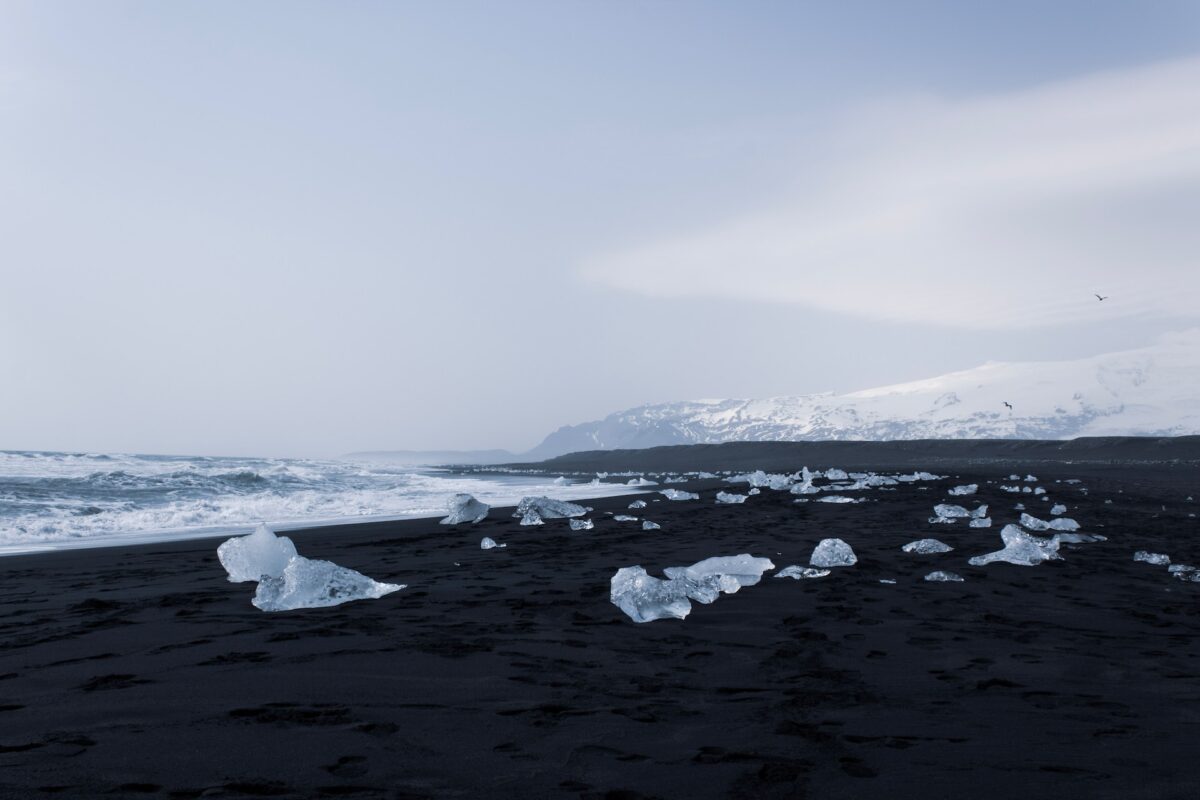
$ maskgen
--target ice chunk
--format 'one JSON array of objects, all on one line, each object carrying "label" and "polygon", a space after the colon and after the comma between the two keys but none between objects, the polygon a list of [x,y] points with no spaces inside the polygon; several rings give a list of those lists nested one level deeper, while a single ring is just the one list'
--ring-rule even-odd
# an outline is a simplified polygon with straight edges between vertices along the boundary
[{"label": "ice chunk", "polygon": [[835,468],[832,468],[825,471],[824,476],[826,479],[831,481],[836,480],[845,480],[849,478],[849,475],[843,470]]},{"label": "ice chunk", "polygon": [[854,565],[857,561],[857,557],[850,546],[843,540],[836,538],[823,539],[816,547],[810,559],[810,564],[816,567],[837,567]]},{"label": "ice chunk", "polygon": [[270,612],[333,606],[360,599],[376,599],[404,588],[404,585],[381,583],[353,570],[326,561],[294,556],[287,563],[279,577],[264,575],[252,600],[253,605],[262,610]]},{"label": "ice chunk", "polygon": [[1038,480],[1035,476],[1027,474],[1025,478],[1025,482],[1035,482]]},{"label": "ice chunk", "polygon": [[744,495],[728,493],[720,490],[716,495],[716,502],[723,504],[737,504],[744,503],[748,496]]},{"label": "ice chunk", "polygon": [[975,566],[981,566],[997,561],[1002,561],[1018,565],[1031,566],[1050,560],[1060,559],[1058,552],[1059,541],[1052,539],[1043,539],[1032,536],[1016,525],[1009,524],[1003,528],[1000,535],[1005,546],[1002,550],[971,558],[968,563]]},{"label": "ice chunk", "polygon": [[752,496],[761,494],[761,491],[758,487],[753,488],[749,489],[748,494]]},{"label": "ice chunk", "polygon": [[628,515],[620,514],[613,517],[614,521],[622,522],[626,522],[637,521],[639,517]]},{"label": "ice chunk", "polygon": [[1057,533],[1051,538],[1060,543],[1072,544],[1081,543],[1100,542],[1107,541],[1107,538],[1101,535],[1095,534],[1067,533]]},{"label": "ice chunk", "polygon": [[1070,518],[1062,517],[1049,521],[1045,521],[1028,514],[1029,513],[1023,513],[1020,518],[1020,524],[1029,530],[1038,531],[1054,530],[1059,531],[1075,531],[1079,529],[1079,524],[1074,520]]},{"label": "ice chunk", "polygon": [[832,572],[828,569],[820,569],[808,567],[802,567],[798,565],[791,565],[781,570],[775,574],[774,578],[790,578],[798,580],[801,579],[818,578],[828,576]]},{"label": "ice chunk", "polygon": [[[762,574],[775,566],[769,558],[755,557],[748,554],[740,554],[736,556],[721,556],[707,558],[689,567],[674,567],[664,570],[664,574],[673,579],[687,582],[698,585],[712,585],[714,577],[720,586],[720,591],[726,593],[735,593],[743,587],[756,585],[761,579]],[[692,597],[703,602],[712,602],[698,597]],[[689,586],[689,592],[694,587]]]},{"label": "ice chunk", "polygon": [[927,574],[924,578],[925,581],[936,582],[961,582],[965,579],[952,571],[938,570]]},{"label": "ice chunk", "polygon": [[647,479],[643,477],[639,477],[628,480],[627,485],[634,486],[648,486],[657,485],[656,482]]},{"label": "ice chunk", "polygon": [[937,539],[927,538],[908,543],[901,548],[905,553],[928,554],[938,554],[951,551],[953,548]]},{"label": "ice chunk", "polygon": [[661,525],[658,524],[649,520],[643,520],[642,525],[642,530],[651,530],[660,529]]},{"label": "ice chunk", "polygon": [[479,501],[469,494],[465,493],[453,494],[447,502],[447,509],[450,514],[439,522],[444,525],[452,525],[464,523],[478,523],[487,517],[490,509],[488,505]]},{"label": "ice chunk", "polygon": [[973,495],[978,491],[978,484],[968,484],[954,487],[949,490],[948,494],[952,496],[962,496]]},{"label": "ice chunk", "polygon": [[1024,511],[1025,507],[1023,503],[1018,503],[1014,506],[1014,510],[1020,511]]},{"label": "ice chunk", "polygon": [[690,613],[692,600],[706,604],[713,602],[723,593],[736,593],[741,587],[757,584],[763,572],[775,567],[769,559],[742,554],[737,556],[717,557],[706,559],[689,567],[671,567],[663,571],[669,579],[665,581],[649,576],[641,566],[622,568],[610,580],[610,600],[636,622],[645,622],[668,617],[683,619]]},{"label": "ice chunk", "polygon": [[[580,505],[543,496],[528,496],[523,498],[517,506],[513,517],[523,517],[531,512],[540,519],[549,519],[579,517],[587,513],[588,509]],[[523,520],[522,524],[526,524]]]},{"label": "ice chunk", "polygon": [[594,524],[592,520],[588,519],[583,519],[571,518],[569,522],[570,529],[574,531],[589,530],[594,529]]},{"label": "ice chunk", "polygon": [[1168,555],[1164,554],[1145,551],[1136,551],[1133,557],[1133,560],[1159,566],[1170,565],[1170,559]]},{"label": "ice chunk", "polygon": [[630,617],[634,622],[643,623],[665,618],[685,619],[691,610],[691,604],[679,582],[659,579],[649,575],[641,566],[620,568],[610,580],[610,601]]},{"label": "ice chunk", "polygon": [[480,550],[487,550],[495,548],[502,548],[508,546],[505,544],[499,544],[489,537],[483,537],[480,544]]},{"label": "ice chunk", "polygon": [[1068,510],[1066,505],[1060,504],[1056,504],[1050,509],[1050,514],[1056,516],[1063,514]]},{"label": "ice chunk", "polygon": [[529,508],[522,517],[519,524],[523,526],[539,526],[544,524],[543,520],[535,510]]},{"label": "ice chunk", "polygon": [[830,503],[838,503],[840,504],[861,502],[861,498],[857,500],[853,498],[841,495],[828,495],[818,499],[817,502]]},{"label": "ice chunk", "polygon": [[629,504],[628,509],[638,509],[645,508],[647,505],[646,501],[642,500],[637,500]]},{"label": "ice chunk", "polygon": [[982,517],[980,518],[972,518],[969,523],[969,527],[974,528],[990,528],[992,524],[992,521],[990,517]]},{"label": "ice chunk", "polygon": [[981,519],[986,517],[989,507],[986,503],[977,507],[970,512],[970,517],[973,519]]},{"label": "ice chunk", "polygon": [[970,511],[963,507],[958,505],[944,504],[939,504],[934,507],[935,516],[929,518],[930,524],[948,524],[952,523],[958,519],[969,518],[972,516]]},{"label": "ice chunk", "polygon": [[1184,564],[1173,564],[1168,567],[1168,573],[1174,574],[1184,572],[1192,572],[1196,571],[1196,567]]},{"label": "ice chunk", "polygon": [[674,501],[699,500],[699,494],[671,488],[659,491],[663,495],[668,499]]},{"label": "ice chunk", "polygon": [[562,476],[559,476],[552,481],[553,485],[558,486],[562,486],[569,485],[570,481],[566,478]]},{"label": "ice chunk", "polygon": [[879,579],[879,583],[889,585],[895,585],[897,582],[893,579]]},{"label": "ice chunk", "polygon": [[269,530],[265,524],[260,524],[252,534],[232,538],[222,543],[217,549],[218,559],[227,572],[229,582],[260,581],[263,576],[277,577],[282,575],[290,559],[298,554],[292,541],[286,537],[279,537]]}]

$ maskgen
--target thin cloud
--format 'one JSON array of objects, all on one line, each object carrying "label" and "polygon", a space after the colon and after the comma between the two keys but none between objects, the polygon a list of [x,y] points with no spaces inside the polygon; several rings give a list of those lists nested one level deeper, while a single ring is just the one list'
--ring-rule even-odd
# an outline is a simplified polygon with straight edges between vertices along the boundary
[{"label": "thin cloud", "polygon": [[[1200,57],[1087,77],[1017,92],[956,101],[921,98],[900,99],[856,115],[836,151],[810,153],[812,171],[823,175],[785,207],[752,213],[711,228],[596,258],[582,265],[582,274],[591,281],[653,296],[712,296],[789,303],[896,321],[919,321],[982,329],[1082,322],[1116,314],[1195,315],[1200,295]],[[1101,304],[1092,292],[1110,297]]]}]

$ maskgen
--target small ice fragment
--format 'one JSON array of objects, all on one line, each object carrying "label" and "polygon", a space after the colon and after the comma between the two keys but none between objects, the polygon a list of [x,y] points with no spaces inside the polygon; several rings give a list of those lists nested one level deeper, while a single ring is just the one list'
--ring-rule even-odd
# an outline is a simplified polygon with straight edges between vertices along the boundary
[{"label": "small ice fragment", "polygon": [[1026,507],[1023,503],[1018,503],[1014,506],[1014,510],[1020,511],[1024,511]]},{"label": "small ice fragment", "polygon": [[668,488],[659,492],[668,499],[676,501],[695,500],[699,500],[699,494],[676,489],[672,488]]},{"label": "small ice fragment", "polygon": [[857,561],[857,557],[850,546],[843,540],[836,538],[823,539],[816,547],[810,559],[810,564],[816,567],[837,567],[854,565]]},{"label": "small ice fragment", "polygon": [[1008,476],[1008,480],[1015,481],[1019,481],[1021,477],[1017,474],[1011,474]]},{"label": "small ice fragment", "polygon": [[1026,513],[1022,513],[1020,519],[1020,525],[1028,530],[1037,531],[1043,531],[1048,530],[1050,526],[1048,522],[1041,520]]},{"label": "small ice fragment", "polygon": [[1025,478],[1025,482],[1035,482],[1038,480],[1036,476],[1030,475],[1027,474]]},{"label": "small ice fragment", "polygon": [[846,503],[855,503],[860,501],[853,498],[841,495],[827,495],[817,500],[816,502],[845,504]]},{"label": "small ice fragment", "polygon": [[723,504],[737,504],[744,503],[748,496],[744,495],[729,493],[720,490],[716,495],[716,502]]},{"label": "small ice fragment", "polygon": [[1050,514],[1055,516],[1063,514],[1068,510],[1066,505],[1062,504],[1056,504],[1050,509]]},{"label": "small ice fragment", "polygon": [[927,574],[924,578],[925,581],[936,582],[961,582],[965,579],[952,571],[938,570]]},{"label": "small ice fragment", "polygon": [[973,495],[978,491],[978,484],[968,484],[954,487],[949,490],[948,494],[952,496],[960,496]]},{"label": "small ice fragment", "polygon": [[638,509],[645,508],[647,505],[646,501],[642,500],[637,500],[629,504],[628,509]]},{"label": "small ice fragment", "polygon": [[970,520],[969,527],[974,528],[990,528],[992,524],[992,521],[990,517],[983,517],[981,518],[974,518]]},{"label": "small ice fragment", "polygon": [[643,520],[642,525],[642,530],[651,530],[660,529],[661,525],[658,524],[649,520]]},{"label": "small ice fragment", "polygon": [[1152,565],[1163,566],[1170,564],[1170,559],[1168,555],[1164,554],[1145,551],[1136,551],[1133,557],[1133,560],[1147,563]]},{"label": "small ice fragment", "polygon": [[261,610],[271,612],[333,606],[360,599],[376,599],[404,588],[406,586],[378,582],[353,570],[326,561],[294,556],[289,560],[280,577],[264,576],[251,603]]},{"label": "small ice fragment", "polygon": [[655,482],[640,476],[639,477],[631,479],[627,482],[627,485],[634,486],[648,486],[657,485]]},{"label": "small ice fragment", "polygon": [[483,537],[480,544],[480,550],[487,550],[495,548],[503,548],[507,546],[506,544],[499,544],[490,537]]},{"label": "small ice fragment", "polygon": [[928,554],[938,554],[951,551],[953,548],[937,539],[927,538],[908,543],[901,548],[905,553]]},{"label": "small ice fragment", "polygon": [[830,569],[819,569],[808,567],[802,567],[798,565],[791,565],[777,572],[774,576],[776,578],[791,578],[795,580],[825,577],[831,574]]},{"label": "small ice fragment", "polygon": [[896,584],[896,580],[892,579],[879,579],[879,583],[883,584],[894,585]]},{"label": "small ice fragment", "polygon": [[749,489],[748,494],[749,495],[759,495],[762,491],[758,488],[757,487]]},{"label": "small ice fragment", "polygon": [[637,521],[639,517],[628,515],[620,514],[613,517],[614,521],[623,522],[628,522]]},{"label": "small ice fragment", "polygon": [[571,518],[569,522],[570,529],[574,531],[589,530],[594,529],[594,522],[590,519],[585,519]]},{"label": "small ice fragment", "polygon": [[552,481],[553,485],[558,486],[564,486],[569,484],[570,482],[568,479],[562,476],[559,476]]},{"label": "small ice fragment", "polygon": [[465,493],[459,493],[451,496],[447,503],[447,509],[450,514],[439,522],[443,525],[454,525],[464,523],[478,523],[487,517],[490,509],[488,505],[479,501],[469,494]]},{"label": "small ice fragment", "polygon": [[1003,528],[1000,535],[1005,546],[1002,550],[971,558],[968,563],[975,566],[980,566],[999,561],[1026,566],[1033,566],[1048,560],[1060,559],[1058,552],[1059,542],[1054,539],[1043,539],[1031,536],[1016,525],[1009,524]]},{"label": "small ice fragment", "polygon": [[261,523],[251,534],[226,540],[217,549],[218,559],[227,572],[229,582],[260,581],[263,576],[277,577],[282,575],[290,559],[297,555],[297,551],[291,539],[277,536]]}]

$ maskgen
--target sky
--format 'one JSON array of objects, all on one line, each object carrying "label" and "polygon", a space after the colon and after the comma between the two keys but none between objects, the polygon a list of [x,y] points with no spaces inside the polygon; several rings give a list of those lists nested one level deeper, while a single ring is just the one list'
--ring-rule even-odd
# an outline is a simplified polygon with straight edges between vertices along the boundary
[{"label": "sky", "polygon": [[1147,345],[1162,333],[1200,325],[1200,2],[902,2],[295,2],[0,1],[0,449],[324,457],[366,449],[531,448],[553,429],[647,402],[859,390],[999,361],[1070,359]]}]

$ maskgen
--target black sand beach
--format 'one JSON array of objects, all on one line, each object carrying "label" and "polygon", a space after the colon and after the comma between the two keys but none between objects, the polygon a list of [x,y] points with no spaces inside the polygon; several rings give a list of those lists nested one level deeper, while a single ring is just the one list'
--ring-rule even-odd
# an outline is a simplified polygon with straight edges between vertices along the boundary
[{"label": "black sand beach", "polygon": [[[409,588],[376,601],[268,615],[251,606],[252,584],[229,584],[215,556],[216,540],[0,558],[0,797],[668,798],[713,797],[914,798],[1193,798],[1200,795],[1200,584],[1185,583],[1131,557],[1138,548],[1168,553],[1174,561],[1200,565],[1200,496],[1200,470],[1192,461],[1102,459],[1066,465],[1062,457],[948,466],[913,454],[912,466],[954,476],[949,480],[858,492],[864,504],[793,503],[794,495],[765,489],[742,505],[714,505],[717,482],[696,483],[701,501],[653,502],[640,515],[663,525],[657,532],[609,519],[633,498],[594,500],[596,530],[573,534],[562,519],[523,529],[503,509],[479,525],[449,528],[424,520],[290,532],[300,551]],[[766,555],[779,567],[806,563],[814,545],[824,537],[842,537],[856,549],[860,563],[818,580],[772,579],[694,610],[689,618],[636,625],[609,602],[609,579],[619,567],[641,564],[653,574],[715,555]],[[1004,493],[989,481],[1028,471],[1089,531],[1109,541],[1065,548],[1065,559],[1035,567],[966,565],[967,557],[999,548],[999,528],[1017,520],[1016,501],[1045,517],[1049,503]],[[992,504],[992,529],[927,523],[932,508],[954,484],[979,482],[978,500]],[[904,555],[901,544],[933,536],[957,548],[939,556]],[[795,470],[805,463],[762,448],[755,466]],[[921,576],[939,567],[962,573],[965,583],[926,583]],[[696,452],[671,468],[719,469]],[[861,462],[808,459],[809,467],[869,467]],[[607,454],[603,466],[576,458],[575,469],[620,469]],[[509,546],[481,552],[483,535]],[[1080,478],[1088,494],[1056,479]]]}]

